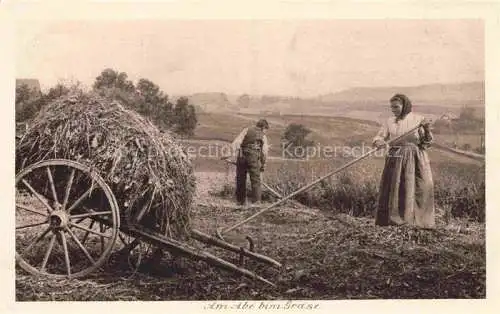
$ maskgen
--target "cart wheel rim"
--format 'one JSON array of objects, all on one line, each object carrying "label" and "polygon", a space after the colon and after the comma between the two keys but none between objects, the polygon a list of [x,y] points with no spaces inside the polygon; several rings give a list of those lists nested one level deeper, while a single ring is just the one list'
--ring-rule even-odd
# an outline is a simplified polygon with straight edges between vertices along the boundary
[{"label": "cart wheel rim", "polygon": [[74,161],[59,159],[53,159],[35,163],[20,171],[16,176],[16,262],[24,270],[34,275],[61,278],[75,278],[85,276],[101,267],[111,255],[119,231],[120,223],[119,208],[111,189],[101,176],[85,165]]}]

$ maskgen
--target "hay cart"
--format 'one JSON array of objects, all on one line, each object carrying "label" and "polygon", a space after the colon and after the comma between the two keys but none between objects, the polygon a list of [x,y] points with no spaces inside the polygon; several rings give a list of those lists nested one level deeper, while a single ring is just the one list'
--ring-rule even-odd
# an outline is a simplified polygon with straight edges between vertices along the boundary
[{"label": "hay cart", "polygon": [[32,164],[18,171],[15,181],[16,189],[16,262],[24,270],[34,275],[58,278],[76,278],[86,276],[102,267],[117,247],[130,251],[139,243],[146,243],[171,253],[206,262],[212,265],[270,285],[275,285],[244,267],[244,259],[248,258],[281,269],[281,263],[253,251],[253,243],[249,237],[249,248],[241,247],[191,228],[186,237],[209,246],[215,246],[233,252],[239,256],[239,262],[230,262],[192,245],[143,227],[140,222],[147,218],[145,207],[131,217],[123,217],[119,208],[128,204],[118,204],[113,191],[103,178],[92,167],[76,161],[64,159],[49,159]]}]

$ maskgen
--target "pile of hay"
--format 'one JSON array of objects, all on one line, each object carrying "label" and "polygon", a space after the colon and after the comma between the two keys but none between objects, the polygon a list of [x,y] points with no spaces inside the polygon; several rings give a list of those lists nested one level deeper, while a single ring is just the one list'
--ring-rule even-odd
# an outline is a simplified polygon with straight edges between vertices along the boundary
[{"label": "pile of hay", "polygon": [[[192,166],[186,153],[174,140],[172,134],[162,132],[151,123],[136,112],[125,108],[117,102],[101,97],[94,93],[86,93],[82,91],[74,91],[70,95],[64,96],[45,106],[31,122],[29,129],[16,144],[16,172],[30,164],[46,159],[61,158],[73,160],[94,167],[112,189],[120,209],[122,225],[131,217],[142,209],[144,205],[148,206],[146,227],[152,228],[170,237],[182,237],[190,228],[190,211],[195,190],[195,179]],[[61,184],[67,184],[67,174],[56,173],[53,180]],[[75,198],[86,190],[90,186],[83,186],[74,194]],[[46,184],[46,179],[31,184],[38,185]]]}]

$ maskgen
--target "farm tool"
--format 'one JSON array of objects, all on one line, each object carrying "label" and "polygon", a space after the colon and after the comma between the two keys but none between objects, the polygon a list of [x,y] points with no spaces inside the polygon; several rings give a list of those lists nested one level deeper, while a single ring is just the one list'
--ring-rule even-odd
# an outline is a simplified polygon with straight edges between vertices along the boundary
[{"label": "farm tool", "polygon": [[[34,163],[20,170],[16,176],[16,261],[20,267],[31,274],[59,278],[76,278],[85,276],[102,267],[111,255],[119,239],[123,242],[125,250],[130,250],[139,243],[143,242],[174,254],[205,262],[213,266],[231,271],[242,276],[273,286],[272,282],[243,267],[244,259],[248,258],[281,269],[281,264],[276,260],[253,251],[253,241],[248,249],[227,242],[195,229],[188,230],[188,237],[196,241],[232,252],[239,256],[240,266],[227,261],[199,248],[148,229],[141,223],[146,215],[144,208],[124,222],[120,212],[120,207],[112,190],[102,177],[90,167],[76,161],[64,159],[51,159]],[[136,239],[130,242],[126,241],[123,235]]]},{"label": "farm tool", "polygon": [[[222,230],[218,229],[216,232],[215,236],[223,240],[223,235],[245,224],[254,219],[260,215],[268,211],[289,200],[319,183],[344,170],[358,162],[370,156],[374,153],[383,147],[376,147],[365,153],[359,157],[347,163],[339,168],[334,170],[323,176],[304,186],[275,202],[264,208],[256,213],[245,219],[233,225]],[[394,143],[411,134],[422,126],[420,124],[407,132],[393,139],[389,140],[386,144],[388,146],[393,143]],[[441,116],[438,120],[442,118]]]}]

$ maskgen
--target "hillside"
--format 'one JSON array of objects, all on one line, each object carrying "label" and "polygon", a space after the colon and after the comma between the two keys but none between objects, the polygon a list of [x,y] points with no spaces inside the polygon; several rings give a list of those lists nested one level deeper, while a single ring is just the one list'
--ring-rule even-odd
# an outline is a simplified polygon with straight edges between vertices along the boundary
[{"label": "hillside", "polygon": [[[281,138],[287,126],[292,123],[302,124],[312,131],[308,138],[314,141],[316,149],[319,153],[312,159],[324,159],[325,150],[329,147],[340,149],[346,147],[369,147],[371,140],[378,130],[378,124],[368,120],[329,116],[295,115],[267,115],[266,117],[271,127],[267,134],[271,143],[270,156],[278,158],[282,157],[283,153],[281,145]],[[199,115],[198,125],[193,139],[188,140],[185,144],[198,149],[204,149],[211,148],[211,157],[215,157],[226,145],[234,139],[243,128],[253,125],[262,115],[221,113],[203,113]],[[466,136],[462,134],[453,135],[447,134],[435,134],[436,143],[450,147],[455,140],[460,148],[467,144],[474,150],[481,145],[481,134],[470,134]],[[465,164],[470,163],[477,164],[477,161],[472,158],[453,153],[435,146],[432,150],[433,160],[454,161]],[[338,159],[339,164],[344,163],[343,159]],[[214,161],[209,162],[212,166]]]},{"label": "hillside", "polygon": [[340,92],[321,95],[311,98],[304,98],[287,96],[267,95],[248,95],[246,103],[239,100],[242,95],[227,95],[223,93],[199,93],[189,96],[191,103],[195,104],[200,112],[237,113],[266,115],[315,115],[348,117],[376,121],[380,121],[385,116],[390,113],[385,106],[392,95],[396,93],[405,93],[411,98],[415,106],[415,110],[435,118],[445,112],[458,115],[464,105],[476,107],[480,116],[484,116],[484,82],[469,82],[458,84],[435,84],[416,86],[399,87],[395,86],[389,87],[360,87],[348,89]]},{"label": "hillside", "polygon": [[[287,126],[292,123],[298,123],[303,124],[311,130],[310,138],[320,145],[342,145],[348,143],[370,140],[374,135],[378,129],[377,125],[371,121],[356,119],[350,119],[339,117],[332,117],[292,115],[264,115],[271,127],[268,131],[268,135],[271,145],[270,155],[275,156],[281,156],[281,138]],[[213,113],[201,113],[198,117],[198,126],[195,132],[194,140],[215,140],[229,142],[233,140],[243,128],[253,125],[262,115],[249,114]]]},{"label": "hillside", "polygon": [[480,105],[484,104],[484,82],[469,82],[458,84],[434,84],[417,86],[395,87],[364,87],[352,88],[341,92],[324,95],[318,97],[320,101],[327,103],[346,102],[350,103],[361,102],[371,103],[374,102],[386,102],[394,93],[403,93],[408,95],[412,101],[421,105],[431,105],[435,104],[453,106],[461,106],[465,104],[472,105]]}]

